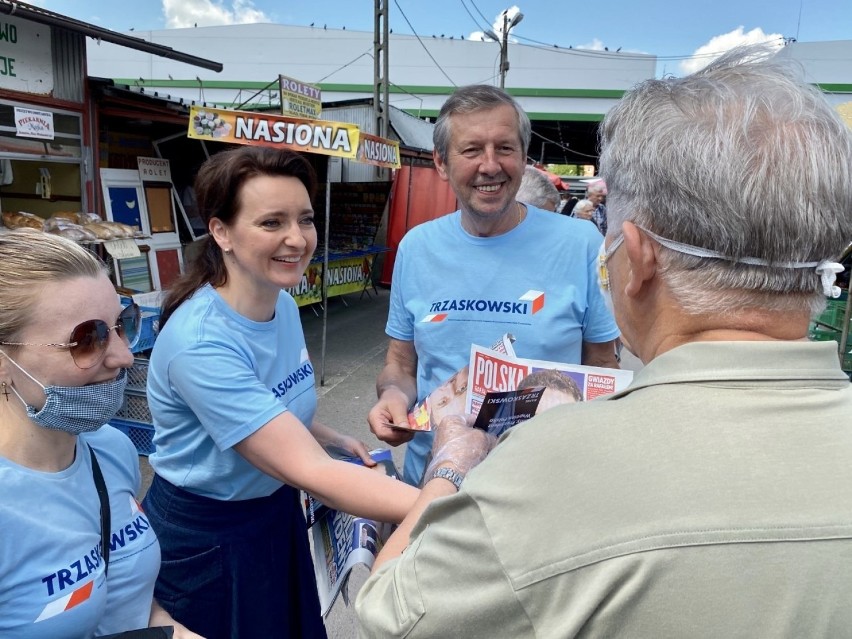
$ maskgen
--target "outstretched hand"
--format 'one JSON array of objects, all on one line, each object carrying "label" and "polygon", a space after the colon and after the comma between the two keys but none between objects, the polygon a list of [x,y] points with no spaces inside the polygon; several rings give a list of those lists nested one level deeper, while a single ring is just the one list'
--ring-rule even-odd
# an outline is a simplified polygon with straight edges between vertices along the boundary
[{"label": "outstretched hand", "polygon": [[496,438],[483,430],[472,428],[471,424],[472,416],[451,415],[444,418],[436,429],[432,452],[432,459],[426,471],[425,477],[430,477],[435,469],[445,466],[452,468],[464,475],[481,462],[496,444]]}]

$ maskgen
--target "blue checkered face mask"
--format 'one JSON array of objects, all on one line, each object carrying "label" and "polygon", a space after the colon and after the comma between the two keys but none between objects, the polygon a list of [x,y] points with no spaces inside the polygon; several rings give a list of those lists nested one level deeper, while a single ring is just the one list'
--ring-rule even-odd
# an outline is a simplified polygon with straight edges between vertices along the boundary
[{"label": "blue checkered face mask", "polygon": [[116,415],[123,403],[124,393],[127,380],[127,370],[122,368],[116,379],[106,382],[82,386],[71,386],[43,385],[15,362],[6,355],[7,359],[35,383],[43,389],[47,400],[40,410],[28,404],[14,388],[10,387],[18,399],[24,404],[28,416],[32,421],[45,428],[65,432],[76,435],[97,430]]}]

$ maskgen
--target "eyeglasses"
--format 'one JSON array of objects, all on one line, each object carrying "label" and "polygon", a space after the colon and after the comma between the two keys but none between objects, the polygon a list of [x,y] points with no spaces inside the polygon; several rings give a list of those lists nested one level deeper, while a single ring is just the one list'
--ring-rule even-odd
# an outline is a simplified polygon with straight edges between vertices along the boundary
[{"label": "eyeglasses", "polygon": [[0,344],[10,346],[28,346],[53,347],[68,350],[76,366],[81,369],[89,369],[100,363],[103,359],[107,350],[110,332],[114,330],[119,337],[123,339],[128,348],[135,346],[138,341],[140,334],[141,314],[139,306],[135,304],[131,304],[123,309],[118,317],[116,326],[108,326],[106,322],[98,319],[88,320],[77,325],[72,331],[68,343],[50,343],[44,344],[12,342],[0,342]]}]

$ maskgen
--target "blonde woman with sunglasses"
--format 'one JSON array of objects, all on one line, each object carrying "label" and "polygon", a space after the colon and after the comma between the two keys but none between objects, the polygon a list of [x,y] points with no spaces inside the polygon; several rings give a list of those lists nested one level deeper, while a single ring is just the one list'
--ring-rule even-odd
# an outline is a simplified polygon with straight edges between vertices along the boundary
[{"label": "blonde woman with sunglasses", "polygon": [[[121,406],[127,368],[134,362],[130,349],[139,334],[139,309],[134,304],[123,310],[104,266],[95,256],[69,240],[37,231],[19,230],[0,234],[0,262],[3,272],[0,290],[0,485],[3,491],[0,513],[0,634],[4,639],[46,637],[53,639],[92,637],[159,625],[176,625],[151,597],[160,562],[158,540],[134,498],[141,482],[137,455],[131,441],[115,429],[103,426]],[[200,638],[177,623],[175,638]],[[109,553],[102,552],[102,540],[109,533]]]}]

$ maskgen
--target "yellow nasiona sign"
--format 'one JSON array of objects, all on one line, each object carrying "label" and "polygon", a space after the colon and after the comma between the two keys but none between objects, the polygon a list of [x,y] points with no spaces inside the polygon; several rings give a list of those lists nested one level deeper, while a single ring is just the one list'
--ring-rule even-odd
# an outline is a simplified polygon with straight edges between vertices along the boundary
[{"label": "yellow nasiona sign", "polygon": [[265,114],[192,106],[190,112],[188,134],[190,138],[248,145],[259,145],[334,156],[355,159],[358,150],[359,128],[353,124],[319,120],[309,120]]},{"label": "yellow nasiona sign", "polygon": [[360,135],[357,159],[360,162],[387,168],[399,169],[401,167],[400,158],[399,142],[383,138],[362,132]]},{"label": "yellow nasiona sign", "polygon": [[[370,254],[363,256],[342,259],[329,262],[329,271],[326,279],[327,291],[327,297],[332,297],[348,293],[359,292],[369,285],[374,255]],[[311,263],[297,286],[285,290],[293,296],[299,306],[322,302],[321,280],[322,263]]]}]

